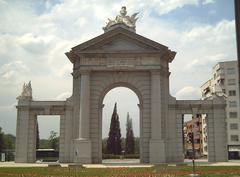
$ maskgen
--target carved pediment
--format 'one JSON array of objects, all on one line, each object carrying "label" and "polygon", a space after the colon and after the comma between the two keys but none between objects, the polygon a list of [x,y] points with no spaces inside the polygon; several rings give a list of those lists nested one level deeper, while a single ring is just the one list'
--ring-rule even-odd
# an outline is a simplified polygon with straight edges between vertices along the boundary
[{"label": "carved pediment", "polygon": [[117,35],[101,42],[88,47],[81,51],[99,51],[106,52],[106,54],[109,50],[109,52],[126,51],[144,51],[151,50],[155,50],[157,49],[147,45],[144,45],[144,43],[139,42],[132,39],[130,39],[123,35]]},{"label": "carved pediment", "polygon": [[152,53],[157,53],[162,56],[171,56],[167,58],[171,62],[174,57],[176,53],[168,49],[168,47],[146,38],[133,32],[123,28],[120,26],[113,30],[107,32],[99,36],[72,48],[72,50],[66,54],[71,61],[72,62],[82,54],[95,54],[99,53],[101,54],[124,53],[128,54],[135,53],[148,53],[154,54]]}]

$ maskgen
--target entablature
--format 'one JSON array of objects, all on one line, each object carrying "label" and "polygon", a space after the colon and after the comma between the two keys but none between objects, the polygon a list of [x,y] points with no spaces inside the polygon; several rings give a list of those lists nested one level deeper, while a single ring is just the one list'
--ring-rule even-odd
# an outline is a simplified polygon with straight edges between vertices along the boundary
[{"label": "entablature", "polygon": [[67,101],[24,101],[26,102],[22,102],[16,106],[18,109],[19,110],[26,110],[30,112],[30,114],[39,115],[61,115],[65,114],[66,109],[67,110],[71,110],[73,109],[72,106],[67,104]]}]

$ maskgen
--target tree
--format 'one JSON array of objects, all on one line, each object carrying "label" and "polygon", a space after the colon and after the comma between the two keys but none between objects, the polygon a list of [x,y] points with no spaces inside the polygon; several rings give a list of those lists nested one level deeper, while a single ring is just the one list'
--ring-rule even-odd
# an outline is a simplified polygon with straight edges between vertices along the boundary
[{"label": "tree", "polygon": [[59,137],[57,137],[57,132],[53,131],[52,132],[51,130],[49,139],[50,147],[53,149],[58,150],[59,148]]},{"label": "tree", "polygon": [[107,152],[113,154],[117,155],[121,154],[122,149],[121,146],[121,137],[120,126],[119,117],[117,113],[117,104],[116,102],[114,108],[113,113],[111,119],[111,121],[109,133],[108,135],[109,135],[107,142]]},{"label": "tree", "polygon": [[36,142],[36,149],[39,149],[40,147],[40,143],[39,145],[40,141],[39,132],[38,120],[36,124],[36,130],[37,128],[36,132],[37,130],[36,135],[37,133]]},{"label": "tree", "polygon": [[4,149],[13,150],[15,147],[15,143],[16,137],[14,135],[10,134],[5,134],[4,137]]},{"label": "tree", "polygon": [[126,138],[125,153],[128,154],[134,154],[135,149],[134,144],[134,135],[132,125],[132,120],[129,115],[129,113],[127,113],[126,131]]},{"label": "tree", "polygon": [[3,134],[2,129],[0,126],[0,152],[2,152],[4,148],[4,132]]}]

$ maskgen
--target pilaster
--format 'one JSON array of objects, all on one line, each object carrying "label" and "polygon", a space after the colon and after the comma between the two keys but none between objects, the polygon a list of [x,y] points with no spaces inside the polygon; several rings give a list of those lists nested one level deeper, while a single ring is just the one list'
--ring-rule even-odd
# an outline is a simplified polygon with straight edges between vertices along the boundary
[{"label": "pilaster", "polygon": [[213,98],[213,108],[212,113],[208,114],[207,122],[208,136],[208,160],[211,162],[223,162],[228,161],[227,143],[226,118],[225,106],[223,98]]},{"label": "pilaster", "polygon": [[79,132],[78,139],[75,139],[73,143],[74,145],[74,155],[73,159],[75,163],[91,163],[92,161],[91,143],[89,133],[90,114],[89,116],[90,110],[90,72],[81,72],[81,76],[80,93],[80,98],[79,117]]},{"label": "pilaster", "polygon": [[32,114],[28,106],[30,103],[29,101],[25,101],[25,106],[18,106],[17,117],[17,130],[16,135],[17,133],[16,140],[16,145],[15,150],[16,148],[16,153],[15,162],[19,162],[32,163],[36,161],[36,115]]},{"label": "pilaster", "polygon": [[161,109],[162,111],[161,102],[161,89],[160,76],[160,72],[158,71],[152,71],[151,74],[151,136],[149,148],[150,158],[150,163],[162,163],[166,162],[165,143],[163,139],[162,138],[162,122]]},{"label": "pilaster", "polygon": [[158,71],[152,71],[151,74],[151,139],[162,139],[161,129],[162,125],[161,111],[161,94],[160,77],[160,72]]},{"label": "pilaster", "polygon": [[80,99],[80,106],[79,123],[79,139],[89,139],[89,120],[90,102],[90,73],[88,72],[82,72],[81,75],[81,82]]}]

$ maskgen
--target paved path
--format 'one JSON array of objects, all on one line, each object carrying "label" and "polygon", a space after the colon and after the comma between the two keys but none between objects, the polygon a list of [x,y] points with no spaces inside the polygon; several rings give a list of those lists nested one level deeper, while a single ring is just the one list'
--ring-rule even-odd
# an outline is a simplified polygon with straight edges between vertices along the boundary
[{"label": "paved path", "polygon": [[[83,166],[87,168],[126,168],[124,167],[131,168],[142,168],[151,167],[154,165],[150,164],[141,164],[139,163],[139,159],[109,159],[107,160],[103,160],[103,163],[101,164],[84,164]],[[61,165],[61,167],[75,166],[74,165],[74,163],[67,164],[63,163],[60,164],[56,163],[45,163],[47,162],[39,163],[24,163],[4,162],[0,162],[0,167],[47,167],[50,165]],[[224,162],[210,163],[205,160],[196,160],[196,165],[207,166],[240,166],[240,160],[236,160],[227,162]],[[184,164],[185,165],[191,165],[191,160],[185,160],[184,163],[180,164],[180,165]],[[172,164],[168,164],[171,166],[179,165],[174,163]]]}]

